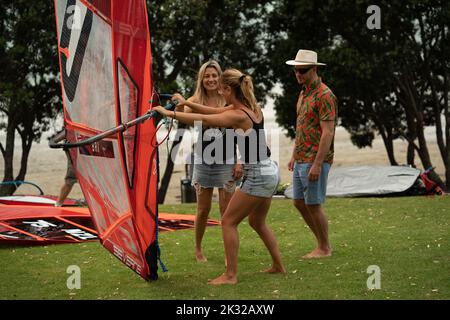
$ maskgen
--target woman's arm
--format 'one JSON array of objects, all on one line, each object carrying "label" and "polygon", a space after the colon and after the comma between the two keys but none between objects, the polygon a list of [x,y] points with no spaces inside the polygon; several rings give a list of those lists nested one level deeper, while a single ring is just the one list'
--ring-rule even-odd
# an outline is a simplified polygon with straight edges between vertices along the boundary
[{"label": "woman's arm", "polygon": [[[193,110],[189,107],[187,105],[183,104],[182,107],[183,108],[185,109],[178,110],[180,109],[176,109],[176,111],[182,111],[186,113],[193,113]],[[188,100],[182,102],[186,103],[188,101],[193,101],[193,97],[189,97],[191,98],[188,98]]]},{"label": "woman's arm", "polygon": [[194,102],[194,100],[190,98],[186,100],[179,94],[174,94],[171,100],[175,100],[179,101],[179,104],[185,106],[184,111],[190,113],[188,112],[203,114],[217,114],[222,113],[232,108],[232,106],[222,107],[213,107],[207,106]]},{"label": "woman's arm", "polygon": [[170,111],[161,106],[157,106],[152,109],[165,116],[173,118],[179,121],[188,125],[194,125],[194,122],[201,121],[203,127],[221,127],[225,128],[234,127],[238,127],[248,118],[241,112],[237,112],[234,110],[228,110],[219,114],[211,114],[189,113]]},{"label": "woman's arm", "polygon": [[211,107],[203,105],[190,101],[186,101],[186,102],[185,106],[189,107],[192,111],[193,112],[201,114],[219,114],[231,109],[232,107],[233,106],[219,107]]}]

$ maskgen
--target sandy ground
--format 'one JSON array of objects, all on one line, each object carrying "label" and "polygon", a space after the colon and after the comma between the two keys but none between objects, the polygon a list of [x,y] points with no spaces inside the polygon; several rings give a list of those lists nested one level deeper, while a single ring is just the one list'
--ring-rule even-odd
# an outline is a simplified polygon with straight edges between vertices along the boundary
[{"label": "sandy ground", "polygon": [[[47,133],[39,143],[32,146],[26,180],[38,184],[48,195],[57,195],[64,180],[66,168],[66,158],[63,151],[50,149],[47,143]],[[335,143],[335,166],[374,165],[389,165],[384,145],[380,137],[375,140],[372,148],[359,149],[352,144],[349,135],[344,129],[339,127],[336,132]],[[274,160],[278,161],[280,165],[281,183],[291,182],[291,174],[287,169],[287,163],[292,152],[293,141],[285,137],[274,120],[273,111],[265,109],[265,114],[268,133]],[[180,181],[185,175],[185,166],[181,164],[176,164],[171,180],[165,203],[181,203],[181,192]],[[444,167],[440,157],[433,128],[427,128],[426,135],[433,163],[437,167],[437,172],[443,176],[444,172]],[[395,152],[398,163],[406,163],[406,150],[407,146],[406,142],[396,141],[395,146]],[[166,144],[160,147],[161,170],[164,170],[167,157]],[[81,189],[77,183],[69,197],[75,198],[84,198]],[[15,161],[15,171],[19,168],[20,143],[17,139]],[[35,190],[31,187],[21,187],[19,194],[31,193],[36,194]],[[3,158],[0,158],[0,173],[3,178]],[[185,142],[184,147],[188,149],[189,144]],[[4,143],[4,134],[0,138]],[[214,197],[217,201],[217,190]],[[177,159],[184,158],[181,154]]]}]

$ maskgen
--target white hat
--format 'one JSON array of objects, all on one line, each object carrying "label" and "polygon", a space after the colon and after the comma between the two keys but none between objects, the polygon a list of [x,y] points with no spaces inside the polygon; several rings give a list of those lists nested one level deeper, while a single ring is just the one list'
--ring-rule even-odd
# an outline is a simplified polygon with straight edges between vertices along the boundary
[{"label": "white hat", "polygon": [[297,54],[295,58],[295,60],[290,60],[286,61],[286,64],[290,65],[307,66],[322,66],[327,64],[317,62],[317,54],[315,51],[307,50],[300,49]]}]

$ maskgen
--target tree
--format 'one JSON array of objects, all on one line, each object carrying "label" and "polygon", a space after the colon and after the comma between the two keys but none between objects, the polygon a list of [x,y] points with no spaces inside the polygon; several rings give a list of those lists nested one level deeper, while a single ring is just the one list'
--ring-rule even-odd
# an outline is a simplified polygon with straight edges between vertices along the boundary
[{"label": "tree", "polygon": [[[442,1],[426,1],[406,0],[393,2],[380,0],[381,18],[381,29],[369,29],[365,23],[368,18],[367,9],[371,4],[367,1],[327,1],[303,2],[286,0],[281,1],[271,21],[270,28],[273,36],[269,53],[273,64],[281,65],[286,58],[286,51],[292,56],[298,49],[299,44],[305,48],[316,48],[323,60],[329,63],[323,74],[326,82],[330,84],[339,99],[341,123],[351,132],[352,141],[359,147],[370,146],[375,132],[381,133],[391,164],[397,164],[393,151],[393,140],[400,138],[407,140],[409,144],[407,163],[414,165],[414,150],[418,155],[425,169],[432,167],[424,130],[426,125],[436,126],[437,140],[446,169],[447,188],[450,188],[450,125],[448,96],[449,92],[449,3]],[[298,91],[293,76],[278,72],[273,75],[272,83],[279,81],[284,85],[283,95],[276,99],[277,117],[293,135],[294,110],[283,108],[286,104],[294,105]],[[443,186],[440,176],[433,172],[431,177]],[[287,16],[295,17],[287,22]]]},{"label": "tree", "polygon": [[[58,96],[59,88],[57,73],[58,67],[54,15],[52,3],[48,2],[17,0],[6,0],[2,5],[2,9],[0,13],[0,72],[0,130],[5,131],[6,135],[5,140],[0,142],[0,150],[4,160],[4,168],[3,181],[25,180],[28,160],[33,141],[38,141],[43,131],[48,129],[49,123],[61,106]],[[19,172],[14,171],[13,162],[16,132],[20,136],[22,151]],[[0,185],[0,195],[9,195],[15,191],[16,185]]]},{"label": "tree", "polygon": [[[445,51],[448,46],[448,34],[450,5],[442,1],[427,1],[405,0],[400,2],[383,1],[379,4],[383,16],[381,29],[373,31],[366,28],[353,28],[358,22],[345,19],[335,19],[336,30],[345,40],[356,48],[360,54],[369,59],[371,55],[375,54],[381,58],[382,63],[376,66],[383,66],[385,80],[372,82],[378,85],[386,85],[384,92],[394,95],[398,106],[402,111],[405,128],[399,135],[409,143],[407,158],[408,164],[414,165],[414,150],[416,151],[425,169],[433,167],[424,133],[425,125],[435,125],[438,144],[446,170],[447,188],[450,188],[450,164],[448,160],[450,155],[450,136],[443,132],[442,123],[442,117],[446,118],[446,130],[449,130],[450,122],[445,115],[450,107],[448,103],[448,91],[445,87],[445,81],[448,77],[449,54]],[[358,17],[364,13],[367,3],[359,2],[357,6],[351,6],[347,3],[340,2],[325,13],[329,16],[335,17],[351,10],[356,11],[354,16]],[[433,170],[431,177],[443,187],[443,182]]]}]

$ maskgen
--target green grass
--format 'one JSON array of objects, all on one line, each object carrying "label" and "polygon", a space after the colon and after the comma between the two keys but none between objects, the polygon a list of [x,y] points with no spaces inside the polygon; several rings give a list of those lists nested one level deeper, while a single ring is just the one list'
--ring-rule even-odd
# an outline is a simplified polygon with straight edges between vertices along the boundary
[{"label": "green grass", "polygon": [[[270,265],[270,259],[260,239],[245,220],[239,228],[241,243],[239,255],[239,283],[235,286],[209,286],[206,281],[224,272],[224,264],[220,227],[208,227],[204,241],[204,248],[209,262],[200,264],[195,261],[193,253],[193,230],[159,234],[163,260],[169,269],[168,273],[160,273],[160,279],[155,282],[145,282],[119,262],[98,243],[47,246],[43,247],[0,247],[0,299],[250,299],[450,299],[450,197],[373,198],[355,199],[327,199],[326,209],[330,222],[330,237],[334,252],[333,257],[319,260],[302,260],[301,256],[313,248],[315,243],[311,233],[288,199],[273,201],[269,217],[269,222],[277,237],[288,273],[284,275],[270,275],[257,272]],[[67,290],[66,282],[69,275],[66,271],[69,265],[78,265],[81,269],[81,290]],[[367,269],[372,264],[381,268],[381,290],[367,290]],[[195,213],[195,205],[164,205],[159,209],[164,212]],[[212,218],[218,218],[218,206],[213,206]]]}]

